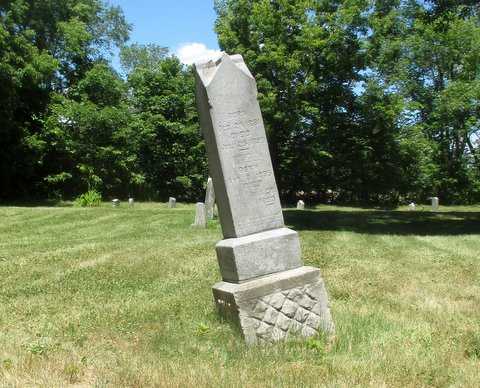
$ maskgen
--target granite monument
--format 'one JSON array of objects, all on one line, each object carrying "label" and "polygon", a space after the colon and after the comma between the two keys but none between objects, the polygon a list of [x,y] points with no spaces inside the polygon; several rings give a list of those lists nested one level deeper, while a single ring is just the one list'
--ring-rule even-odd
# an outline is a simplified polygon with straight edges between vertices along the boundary
[{"label": "granite monument", "polygon": [[224,239],[217,244],[216,253],[223,281],[213,285],[214,300],[220,313],[235,320],[239,325],[247,343],[251,344],[281,340],[292,334],[310,336],[322,331],[332,335],[334,331],[334,325],[331,317],[326,290],[319,269],[303,265],[298,234],[285,226],[257,94],[256,82],[240,55],[224,55],[218,60],[195,64],[197,103],[202,131],[206,144],[210,174],[213,182]]}]

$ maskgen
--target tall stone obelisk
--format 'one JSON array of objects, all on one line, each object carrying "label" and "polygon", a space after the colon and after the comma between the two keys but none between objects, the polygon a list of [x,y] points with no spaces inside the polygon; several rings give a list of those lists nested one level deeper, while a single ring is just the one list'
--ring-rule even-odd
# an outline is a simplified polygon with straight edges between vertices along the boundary
[{"label": "tall stone obelisk", "polygon": [[278,191],[275,180],[257,94],[256,82],[240,55],[224,55],[218,60],[196,64],[196,95],[202,131],[206,143],[210,174],[213,180],[220,220],[224,237],[215,247],[223,281],[214,285],[213,290],[215,302],[220,312],[237,320],[248,343],[268,342],[285,338],[290,334],[295,333],[305,336],[315,335],[320,330],[333,334],[334,327],[330,313],[326,291],[319,269],[302,265],[299,237],[296,232],[285,227]]}]

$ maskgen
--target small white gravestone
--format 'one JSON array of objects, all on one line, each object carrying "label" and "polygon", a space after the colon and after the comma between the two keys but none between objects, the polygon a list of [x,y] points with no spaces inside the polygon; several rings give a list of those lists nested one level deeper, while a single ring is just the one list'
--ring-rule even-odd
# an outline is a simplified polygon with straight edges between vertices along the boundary
[{"label": "small white gravestone", "polygon": [[194,224],[192,224],[192,226],[202,228],[206,228],[207,226],[207,221],[206,208],[204,203],[200,202],[199,201],[196,205],[196,210]]},{"label": "small white gravestone", "polygon": [[170,208],[175,208],[176,206],[176,199],[174,197],[170,197],[169,199],[168,206]]},{"label": "small white gravestone", "polygon": [[303,200],[299,200],[297,203],[297,209],[302,210],[306,209],[305,208],[305,204]]},{"label": "small white gravestone", "polygon": [[432,211],[438,211],[439,209],[439,198],[437,197],[430,197],[431,201]]},{"label": "small white gravestone", "polygon": [[333,199],[333,191],[331,189],[327,189],[326,194],[327,199],[327,203],[331,203]]},{"label": "small white gravestone", "polygon": [[120,200],[118,199],[113,199],[112,202],[112,206],[115,207],[119,207],[120,205]]},{"label": "small white gravestone", "polygon": [[207,183],[206,189],[205,204],[207,219],[211,219],[210,220],[214,218],[215,198],[215,194],[213,185],[213,181],[211,177],[209,177]]},{"label": "small white gravestone", "polygon": [[130,207],[133,207],[134,203],[134,198],[129,198],[128,201]]},{"label": "small white gravestone", "polygon": [[410,211],[414,211],[416,208],[416,206],[414,202],[411,202],[408,206],[408,207]]}]

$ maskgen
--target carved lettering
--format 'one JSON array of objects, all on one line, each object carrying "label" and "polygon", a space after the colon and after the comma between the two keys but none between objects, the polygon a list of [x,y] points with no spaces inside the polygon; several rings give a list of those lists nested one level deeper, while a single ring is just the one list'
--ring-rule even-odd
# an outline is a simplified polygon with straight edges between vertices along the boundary
[{"label": "carved lettering", "polygon": [[[219,67],[212,82],[208,83],[207,90],[209,101],[209,110],[204,111],[210,115],[212,126],[211,131],[215,147],[211,148],[221,164],[213,166],[212,175],[217,170],[222,171],[214,179],[224,190],[219,190],[219,209],[224,234],[229,237],[236,237],[284,226],[282,213],[271,162],[262,117],[256,96],[255,83],[228,61]],[[222,213],[222,206],[226,201],[228,205]],[[222,218],[226,214],[229,219]],[[225,196],[222,201],[222,191]]]}]

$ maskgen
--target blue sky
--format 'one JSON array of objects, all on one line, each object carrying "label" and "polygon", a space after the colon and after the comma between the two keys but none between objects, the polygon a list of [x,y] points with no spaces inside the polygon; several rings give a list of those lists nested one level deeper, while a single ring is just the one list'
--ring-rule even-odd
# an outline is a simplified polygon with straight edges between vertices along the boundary
[{"label": "blue sky", "polygon": [[[110,4],[120,6],[124,11],[127,21],[134,25],[131,34],[131,42],[146,43],[154,43],[168,47],[185,63],[189,64],[193,61],[218,54],[218,45],[216,35],[214,31],[214,22],[216,17],[213,7],[213,0],[109,0]],[[118,60],[114,60],[114,65],[118,67]]]}]

